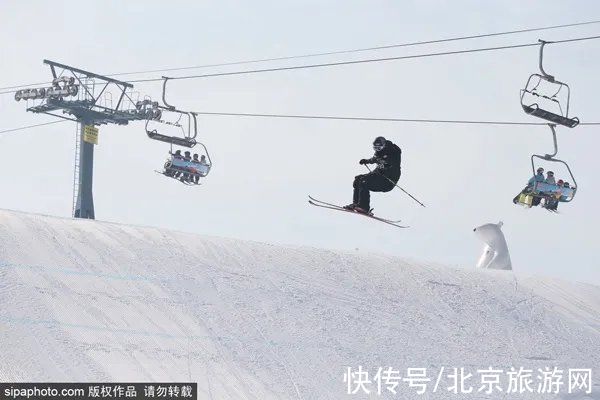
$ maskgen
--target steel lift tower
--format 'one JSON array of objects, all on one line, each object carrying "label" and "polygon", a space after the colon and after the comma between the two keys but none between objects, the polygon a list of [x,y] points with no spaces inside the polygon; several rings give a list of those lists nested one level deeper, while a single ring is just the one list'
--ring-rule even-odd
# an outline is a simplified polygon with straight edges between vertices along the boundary
[{"label": "steel lift tower", "polygon": [[[98,142],[98,125],[111,124],[126,125],[131,121],[147,119],[148,110],[137,106],[139,99],[133,101],[132,84],[44,59],[44,64],[49,64],[52,76],[52,85],[48,87],[18,90],[15,94],[15,101],[27,100],[27,111],[42,113],[77,122],[79,126],[76,142],[73,199],[73,216],[77,218],[95,219],[95,215],[92,186],[93,186],[93,169],[94,147]],[[116,101],[113,106],[113,92]]]}]

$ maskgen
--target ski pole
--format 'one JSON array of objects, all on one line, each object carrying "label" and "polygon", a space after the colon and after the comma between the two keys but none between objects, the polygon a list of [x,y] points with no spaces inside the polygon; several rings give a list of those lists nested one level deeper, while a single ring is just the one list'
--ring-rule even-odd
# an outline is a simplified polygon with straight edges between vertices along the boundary
[{"label": "ski pole", "polygon": [[[394,186],[400,189],[401,190],[416,202],[423,207],[427,207],[425,205],[409,193],[397,184],[390,179],[384,176],[387,180],[394,184]],[[369,168],[369,166],[365,164],[365,167],[370,171],[368,172],[372,172],[371,168]]]}]

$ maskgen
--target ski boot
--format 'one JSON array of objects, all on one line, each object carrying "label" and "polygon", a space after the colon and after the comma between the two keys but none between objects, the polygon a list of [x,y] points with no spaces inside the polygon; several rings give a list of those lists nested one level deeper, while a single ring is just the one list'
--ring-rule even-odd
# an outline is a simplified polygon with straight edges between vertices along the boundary
[{"label": "ski boot", "polygon": [[357,205],[353,203],[350,204],[345,206],[343,206],[343,209],[351,211],[355,210],[357,207]]},{"label": "ski boot", "polygon": [[363,214],[370,216],[373,216],[373,212],[372,214],[373,209],[372,208],[369,210],[368,211],[358,206],[355,206],[352,210],[358,213]]}]

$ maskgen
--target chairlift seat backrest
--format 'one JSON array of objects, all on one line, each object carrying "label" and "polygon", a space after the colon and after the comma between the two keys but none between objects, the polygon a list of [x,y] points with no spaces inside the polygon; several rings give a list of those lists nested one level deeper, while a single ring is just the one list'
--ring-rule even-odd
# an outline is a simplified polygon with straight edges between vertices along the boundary
[{"label": "chairlift seat backrest", "polygon": [[[527,114],[535,116],[556,124],[573,128],[579,124],[579,119],[576,117],[569,117],[570,88],[567,84],[556,80],[552,77],[536,74],[532,74],[527,81],[525,88],[521,90],[521,104],[523,109]],[[551,104],[556,104],[557,109],[556,112],[547,109]],[[552,91],[548,91],[547,84],[557,89]],[[533,96],[545,100],[539,102],[531,97]],[[543,82],[547,82],[546,87],[540,86]],[[559,97],[558,94],[562,91],[563,95]]]},{"label": "chairlift seat backrest", "polygon": [[176,169],[190,172],[199,175],[203,177],[209,173],[210,169],[210,165],[205,163],[199,163],[191,161],[187,161],[183,159],[172,157],[171,162],[171,166],[169,167]]},{"label": "chairlift seat backrest", "polygon": [[574,197],[575,193],[575,189],[562,187],[555,184],[551,184],[543,182],[535,182],[533,189],[533,195],[556,195],[560,194],[560,201],[570,201]]}]

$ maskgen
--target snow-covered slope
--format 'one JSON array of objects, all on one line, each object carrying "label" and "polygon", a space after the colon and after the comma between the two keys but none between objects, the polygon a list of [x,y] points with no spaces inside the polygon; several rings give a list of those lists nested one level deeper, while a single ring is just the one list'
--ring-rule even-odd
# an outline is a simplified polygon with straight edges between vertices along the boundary
[{"label": "snow-covered slope", "polygon": [[[479,368],[539,367],[596,368],[596,378],[600,367],[600,287],[543,279],[520,279],[510,272],[454,269],[418,264],[391,257],[355,255],[310,248],[286,247],[93,221],[65,219],[0,210],[0,380],[108,381],[197,381],[202,399],[320,399],[365,398],[359,395],[346,396],[345,368],[363,366],[374,373],[378,366],[400,368],[425,367],[435,375],[441,367],[464,367],[474,373]],[[403,383],[397,396],[389,392],[371,398],[459,398],[440,389],[441,394],[418,396]],[[513,398],[502,394],[474,394],[467,398]]]}]

